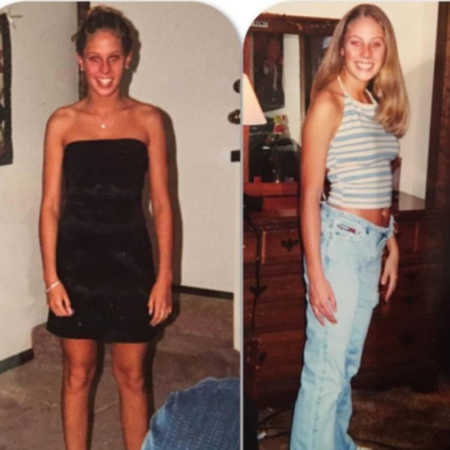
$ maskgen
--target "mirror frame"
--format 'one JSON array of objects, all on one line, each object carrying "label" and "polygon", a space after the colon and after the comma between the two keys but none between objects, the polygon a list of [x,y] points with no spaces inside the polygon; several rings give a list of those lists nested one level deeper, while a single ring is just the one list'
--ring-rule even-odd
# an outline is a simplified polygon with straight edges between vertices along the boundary
[{"label": "mirror frame", "polygon": [[[300,37],[305,36],[328,36],[332,34],[338,21],[337,19],[320,18],[301,16],[296,16],[267,13],[263,13],[256,17],[246,34],[243,50],[243,70],[252,82],[254,81],[252,77],[252,58],[251,45],[252,33],[257,32],[263,32],[275,34],[296,34]],[[243,177],[244,185],[249,184],[249,126],[243,126]],[[300,54],[300,73],[305,74],[306,70],[304,61],[305,49],[301,38],[299,42]],[[305,75],[299,81],[302,94],[302,98],[305,98]],[[305,109],[305,105],[303,101],[301,106],[302,110],[301,113],[304,117]],[[276,183],[282,185],[284,183]]]},{"label": "mirror frame", "polygon": [[449,146],[450,116],[445,106],[449,104],[450,72],[450,2],[439,2],[438,9],[438,17],[436,43],[431,116],[426,191],[426,209],[445,209],[450,210],[450,190],[449,181],[450,177]]}]

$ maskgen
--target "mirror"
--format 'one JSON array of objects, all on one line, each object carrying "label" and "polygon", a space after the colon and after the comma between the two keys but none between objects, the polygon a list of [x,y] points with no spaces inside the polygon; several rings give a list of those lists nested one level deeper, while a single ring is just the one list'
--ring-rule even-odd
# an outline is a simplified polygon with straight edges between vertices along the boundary
[{"label": "mirror", "polygon": [[244,49],[244,71],[252,81],[258,99],[267,119],[267,124],[250,126],[244,133],[244,180],[253,183],[298,183],[298,165],[301,137],[301,128],[309,102],[309,96],[313,77],[329,41],[337,21],[332,19],[310,18],[271,14],[262,14],[254,21],[247,34]]}]

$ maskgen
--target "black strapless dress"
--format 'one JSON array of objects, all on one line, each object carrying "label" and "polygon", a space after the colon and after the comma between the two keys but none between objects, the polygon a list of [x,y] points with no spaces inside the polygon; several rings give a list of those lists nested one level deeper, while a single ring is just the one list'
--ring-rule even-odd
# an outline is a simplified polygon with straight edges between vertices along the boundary
[{"label": "black strapless dress", "polygon": [[63,199],[58,231],[57,252],[57,266],[58,274],[68,293],[74,313],[72,317],[57,317],[50,310],[46,329],[61,337],[99,339],[112,342],[145,342],[152,336],[154,329],[149,323],[150,319],[147,306],[150,291],[155,279],[152,251],[145,220],[142,202],[143,187],[148,165],[147,147],[144,143],[135,139],[78,140],[68,144],[65,149],[63,163]]}]

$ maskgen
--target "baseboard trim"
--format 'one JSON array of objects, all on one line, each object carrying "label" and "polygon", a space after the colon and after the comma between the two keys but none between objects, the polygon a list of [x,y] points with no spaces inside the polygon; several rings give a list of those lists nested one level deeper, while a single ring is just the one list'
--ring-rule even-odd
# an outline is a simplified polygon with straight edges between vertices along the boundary
[{"label": "baseboard trim", "polygon": [[202,296],[207,297],[212,297],[231,300],[233,299],[233,293],[224,291],[206,289],[194,287],[179,285],[174,285],[173,290],[174,292],[190,294]]},{"label": "baseboard trim", "polygon": [[23,364],[33,359],[34,355],[33,350],[29,349],[0,361],[0,374],[10,369],[14,368]]}]

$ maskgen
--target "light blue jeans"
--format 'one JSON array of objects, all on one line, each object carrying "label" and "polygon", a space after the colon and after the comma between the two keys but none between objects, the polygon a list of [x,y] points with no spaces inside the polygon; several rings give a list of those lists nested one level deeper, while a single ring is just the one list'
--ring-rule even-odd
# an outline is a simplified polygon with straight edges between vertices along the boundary
[{"label": "light blue jeans", "polygon": [[[392,218],[388,228],[380,227],[355,215],[338,210],[323,202],[321,209],[321,254],[325,275],[332,287],[337,302],[336,325],[328,322],[323,327],[317,320],[308,301],[306,315],[307,323],[301,386],[296,402],[291,433],[291,450],[355,450],[355,445],[347,431],[352,413],[351,390],[350,380],[358,371],[364,344],[372,314],[373,308],[377,305],[379,296],[378,290],[381,268],[381,258],[387,239],[391,236],[393,227]],[[305,270],[305,279],[308,287],[308,278]]]}]

